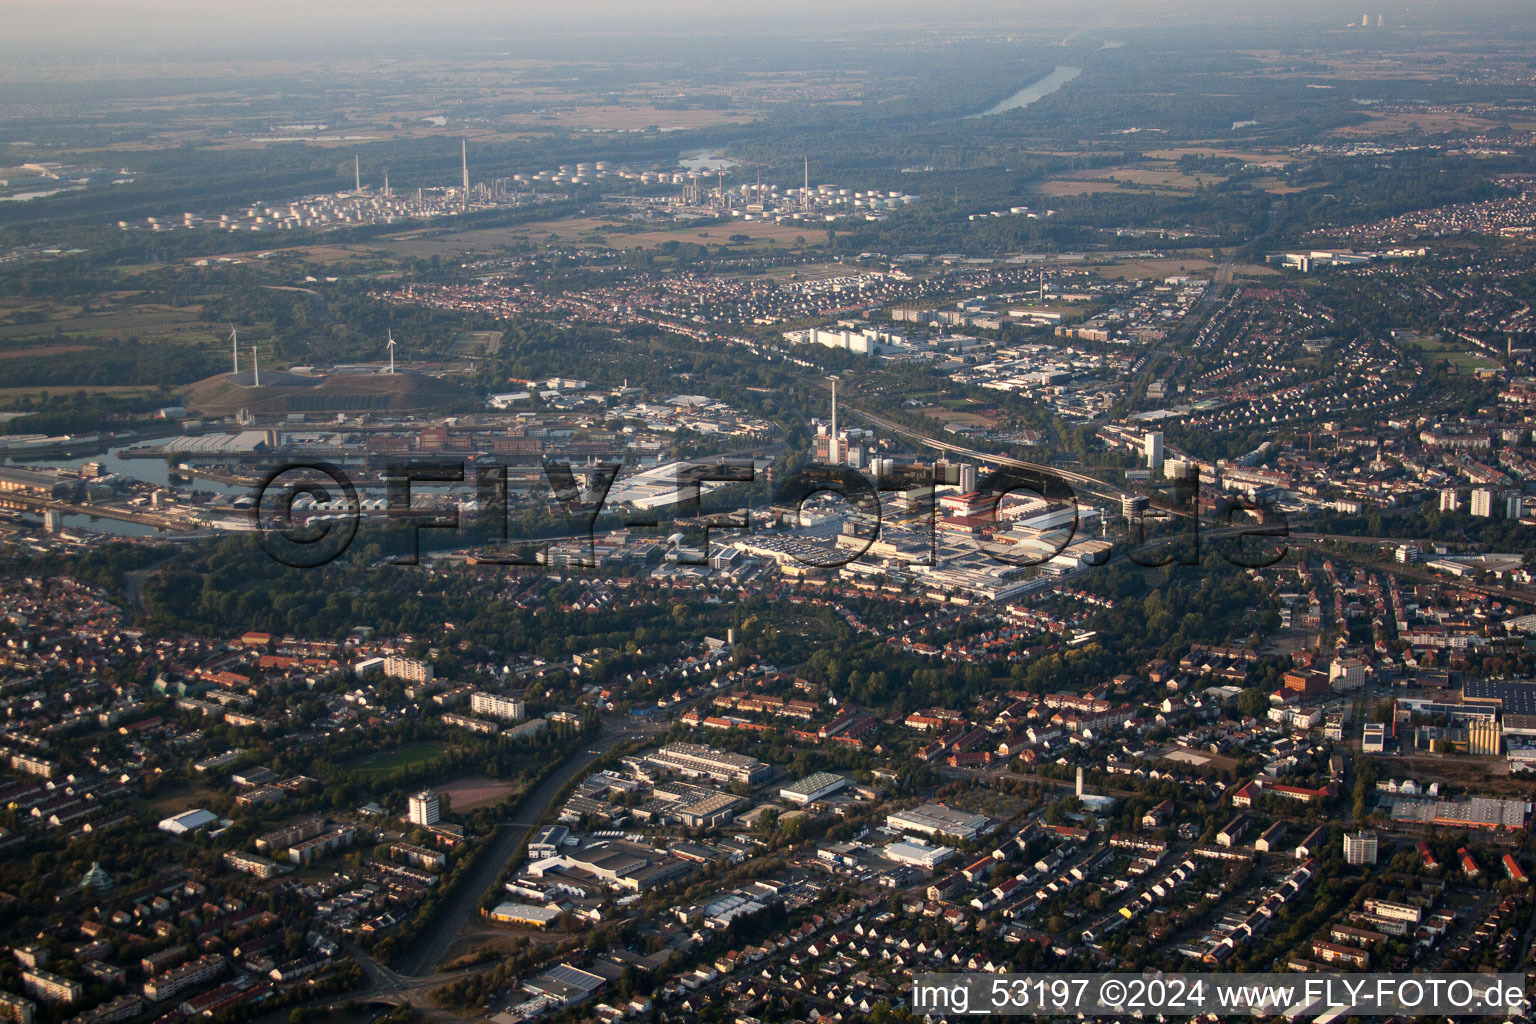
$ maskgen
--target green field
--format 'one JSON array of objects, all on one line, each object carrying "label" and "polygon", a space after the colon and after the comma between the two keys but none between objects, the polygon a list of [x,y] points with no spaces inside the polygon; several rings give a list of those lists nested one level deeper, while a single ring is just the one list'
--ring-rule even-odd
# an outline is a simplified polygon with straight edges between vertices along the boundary
[{"label": "green field", "polygon": [[1487,355],[1462,349],[1446,348],[1433,348],[1419,343],[1409,346],[1422,361],[1431,365],[1442,360],[1449,361],[1462,373],[1468,373],[1480,369],[1495,369],[1499,366],[1496,361]]},{"label": "green field", "polygon": [[346,770],[360,772],[370,776],[383,777],[391,775],[412,764],[418,764],[433,760],[445,754],[450,748],[448,744],[438,741],[422,740],[385,750],[346,763],[340,766]]}]

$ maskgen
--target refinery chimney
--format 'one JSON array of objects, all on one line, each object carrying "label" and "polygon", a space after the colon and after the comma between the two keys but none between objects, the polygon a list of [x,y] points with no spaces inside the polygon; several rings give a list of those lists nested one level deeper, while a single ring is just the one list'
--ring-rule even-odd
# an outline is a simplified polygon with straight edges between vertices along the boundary
[{"label": "refinery chimney", "polygon": [[837,382],[834,378],[831,387],[831,422],[828,455],[828,463],[835,466],[838,462],[837,404]]}]

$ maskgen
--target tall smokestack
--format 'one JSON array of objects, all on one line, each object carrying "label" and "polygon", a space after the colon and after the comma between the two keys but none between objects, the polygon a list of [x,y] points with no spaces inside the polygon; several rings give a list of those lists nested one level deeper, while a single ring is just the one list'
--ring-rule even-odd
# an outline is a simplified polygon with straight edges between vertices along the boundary
[{"label": "tall smokestack", "polygon": [[834,378],[831,389],[831,422],[829,446],[829,464],[838,465],[838,451],[839,447],[837,425],[837,382]]},{"label": "tall smokestack", "polygon": [[467,167],[467,140],[461,140],[462,176],[462,206],[463,212],[468,213],[469,179],[469,175]]},{"label": "tall smokestack", "polygon": [[354,158],[355,191],[361,192],[360,173],[360,165],[358,156],[355,153]]},{"label": "tall smokestack", "polygon": [[257,346],[252,345],[253,355],[254,386],[260,387],[259,374],[259,354]]}]

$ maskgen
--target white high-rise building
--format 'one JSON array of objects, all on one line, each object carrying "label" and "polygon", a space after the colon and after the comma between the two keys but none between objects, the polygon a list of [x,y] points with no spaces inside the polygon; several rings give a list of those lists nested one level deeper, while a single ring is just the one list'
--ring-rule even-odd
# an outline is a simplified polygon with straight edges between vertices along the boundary
[{"label": "white high-rise building", "polygon": [[495,694],[476,691],[470,695],[470,708],[472,713],[487,715],[498,718],[515,721],[523,719],[524,714],[524,703],[520,700]]},{"label": "white high-rise building", "polygon": [[1161,470],[1164,462],[1163,443],[1163,434],[1160,430],[1146,433],[1144,440],[1144,451],[1147,467],[1155,472]]},{"label": "white high-rise building", "polygon": [[1493,517],[1494,493],[1491,489],[1480,488],[1472,490],[1470,511],[1473,516],[1488,518]]},{"label": "white high-rise building", "polygon": [[431,683],[434,678],[433,666],[429,663],[398,655],[389,655],[384,659],[383,671],[388,678],[401,680],[418,684]]},{"label": "white high-rise building", "polygon": [[1461,511],[1462,505],[1461,494],[1455,487],[1442,488],[1440,494],[1439,511],[1452,513]]},{"label": "white high-rise building", "polygon": [[1357,658],[1335,658],[1330,665],[1329,674],[1330,688],[1343,692],[1358,689],[1365,685],[1365,665]]},{"label": "white high-rise building", "polygon": [[971,493],[977,489],[978,481],[977,466],[967,463],[961,463],[959,467],[959,487],[961,493]]},{"label": "white high-rise building", "polygon": [[1372,831],[1362,831],[1354,833],[1346,832],[1343,838],[1343,850],[1347,865],[1372,865],[1377,862],[1378,852],[1378,835]]},{"label": "white high-rise building", "polygon": [[425,789],[420,793],[408,797],[408,820],[415,825],[427,827],[437,823],[440,819],[440,802],[437,794]]}]

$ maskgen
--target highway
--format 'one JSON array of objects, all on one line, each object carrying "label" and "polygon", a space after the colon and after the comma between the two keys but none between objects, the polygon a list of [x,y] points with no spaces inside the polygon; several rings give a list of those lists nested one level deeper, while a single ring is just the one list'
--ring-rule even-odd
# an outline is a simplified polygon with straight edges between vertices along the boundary
[{"label": "highway", "polygon": [[[1043,464],[1024,461],[977,450],[925,435],[880,416],[844,404],[843,409],[886,430],[936,450],[965,456],[981,463],[1049,473],[1069,482],[1082,485],[1085,490],[1116,500],[1130,492],[1087,475]],[[1451,580],[1407,566],[1395,565],[1386,570],[1401,576],[1447,585],[1493,597],[1525,603],[1536,603],[1536,595],[1459,580]],[[1254,524],[1232,525],[1202,517],[1199,536],[1205,542],[1252,534],[1263,534]],[[1372,538],[1327,534],[1286,532],[1282,537],[1303,545],[1319,545],[1328,541],[1405,543],[1407,538]],[[1190,510],[1151,496],[1148,505],[1176,516],[1188,516]],[[1360,561],[1326,549],[1319,549],[1319,553],[1343,560]]]},{"label": "highway", "polygon": [[196,529],[179,518],[164,514],[131,510],[117,505],[105,504],[78,504],[51,499],[30,497],[16,493],[6,495],[0,506],[29,511],[56,511],[62,514],[110,519],[158,528],[166,531],[191,533]]},{"label": "highway", "polygon": [[1068,482],[1079,484],[1092,492],[1118,501],[1121,497],[1132,493],[1087,475],[1044,464],[1015,459],[958,445],[917,432],[885,418],[844,404],[843,409],[890,432],[918,442],[926,447],[952,454],[964,455],[981,463],[1051,474]]},{"label": "highway", "polygon": [[[1115,502],[1125,497],[1139,494],[1147,499],[1148,507],[1175,516],[1186,517],[1192,514],[1190,510],[1155,493],[1143,494],[1114,485],[1085,474],[1050,465],[1015,459],[962,446],[920,433],[880,416],[849,406],[845,402],[843,409],[888,431],[918,442],[926,447],[952,454],[962,455],[981,463],[1047,474],[1064,481],[1081,486],[1085,491]],[[1247,526],[1216,526],[1209,531],[1201,530],[1206,537],[1232,536],[1254,531],[1251,524]],[[1207,519],[1201,521],[1213,523],[1217,521]]]}]

